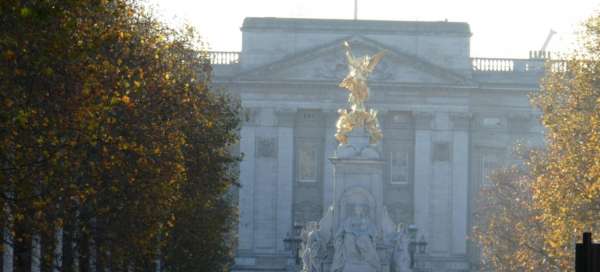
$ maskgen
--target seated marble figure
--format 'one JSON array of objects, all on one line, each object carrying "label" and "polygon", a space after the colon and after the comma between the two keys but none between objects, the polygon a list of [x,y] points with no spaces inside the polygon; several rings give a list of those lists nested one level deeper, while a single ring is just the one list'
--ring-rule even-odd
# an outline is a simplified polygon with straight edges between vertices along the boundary
[{"label": "seated marble figure", "polygon": [[380,271],[380,263],[376,248],[376,242],[377,230],[369,215],[369,206],[366,201],[355,201],[354,203],[350,203],[348,209],[350,213],[340,226],[335,236],[334,244],[335,252],[331,271],[336,272],[351,272],[355,271],[370,272],[375,272]]}]

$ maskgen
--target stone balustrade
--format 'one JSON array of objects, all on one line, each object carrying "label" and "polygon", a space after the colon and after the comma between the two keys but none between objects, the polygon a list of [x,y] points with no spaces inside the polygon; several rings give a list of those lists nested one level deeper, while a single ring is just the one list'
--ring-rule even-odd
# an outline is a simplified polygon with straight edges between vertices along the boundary
[{"label": "stone balustrade", "polygon": [[500,58],[471,58],[472,68],[473,72],[502,72],[506,73],[521,72],[543,72],[548,64],[551,71],[559,72],[566,70],[566,62],[559,60],[552,60],[543,58],[539,58],[522,59]]},{"label": "stone balustrade", "polygon": [[472,68],[474,72],[511,72],[515,71],[515,59],[497,58],[471,58]]},{"label": "stone balustrade", "polygon": [[[562,71],[566,70],[566,64],[564,61],[554,60],[550,60],[546,58],[538,57],[525,59],[507,58],[487,58],[477,57],[471,59],[472,72],[514,73],[517,72],[539,72],[544,70],[547,61],[550,61],[550,69],[553,71]],[[209,51],[208,56],[212,65],[232,65],[240,63],[240,52],[232,51]],[[535,56],[542,56],[540,55],[532,55]]]},{"label": "stone balustrade", "polygon": [[240,56],[240,52],[228,51],[211,51],[207,53],[210,60],[210,63],[214,65],[223,65],[238,64],[239,62]]}]

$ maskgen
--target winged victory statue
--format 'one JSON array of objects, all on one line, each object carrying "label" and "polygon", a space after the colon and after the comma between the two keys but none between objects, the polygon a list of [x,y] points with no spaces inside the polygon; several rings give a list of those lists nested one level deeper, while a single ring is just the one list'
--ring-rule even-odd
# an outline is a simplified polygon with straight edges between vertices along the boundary
[{"label": "winged victory statue", "polygon": [[354,128],[365,127],[370,136],[369,144],[375,144],[383,137],[377,118],[377,111],[372,109],[367,111],[364,105],[369,96],[369,88],[367,84],[367,79],[370,73],[372,73],[375,67],[381,60],[385,54],[386,50],[381,51],[372,56],[367,55],[360,57],[355,57],[352,53],[349,43],[346,40],[343,44],[348,65],[349,71],[347,75],[338,86],[347,89],[350,93],[348,99],[350,110],[344,109],[338,109],[340,116],[336,124],[337,130],[335,137],[341,145],[347,144],[347,134]]}]

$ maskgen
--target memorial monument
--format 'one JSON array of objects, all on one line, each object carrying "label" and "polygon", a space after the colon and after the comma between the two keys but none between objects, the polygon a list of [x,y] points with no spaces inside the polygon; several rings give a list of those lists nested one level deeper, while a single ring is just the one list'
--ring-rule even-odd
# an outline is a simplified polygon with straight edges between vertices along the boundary
[{"label": "memorial monument", "polygon": [[385,50],[372,56],[366,55],[359,58],[353,56],[349,43],[345,40],[344,45],[349,70],[348,74],[339,85],[349,91],[348,102],[349,109],[338,109],[339,116],[336,123],[337,131],[335,136],[339,143],[336,151],[330,159],[334,166],[334,198],[328,211],[319,222],[309,222],[304,231],[301,251],[303,272],[372,272],[393,271],[400,272],[411,271],[408,264],[408,242],[407,232],[393,223],[383,203],[383,164],[379,143],[383,136],[379,126],[376,110],[367,108],[364,104],[370,94],[366,79],[385,54]]},{"label": "memorial monument", "polygon": [[[488,176],[493,169],[517,162],[512,148],[516,142],[529,147],[543,146],[543,129],[536,120],[539,114],[529,103],[529,94],[537,90],[546,60],[533,56],[527,59],[488,58],[470,55],[472,34],[477,36],[466,22],[424,21],[390,21],[251,17],[245,19],[241,27],[242,43],[240,52],[210,52],[214,84],[227,90],[240,101],[244,109],[240,133],[239,152],[245,154],[239,166],[240,187],[233,190],[232,195],[239,208],[234,272],[288,271],[291,264],[301,263],[291,242],[300,241],[301,225],[305,226],[303,237],[317,227],[333,205],[336,210],[330,215],[331,225],[337,231],[347,216],[354,216],[357,222],[370,216],[379,236],[384,222],[383,207],[393,222],[390,229],[402,223],[410,234],[405,243],[413,242],[413,224],[418,230],[417,242],[423,235],[427,244],[427,263],[417,254],[415,271],[461,272],[478,271],[479,249],[469,239],[478,206],[476,199],[478,191],[489,184]],[[305,247],[312,248],[303,257],[324,258],[323,272],[330,271],[336,232],[315,232]],[[342,107],[348,120],[352,119],[353,103],[348,104],[348,89],[338,84],[351,86],[360,76],[363,81],[355,84],[362,91],[352,95],[356,111],[365,122],[362,128],[344,126],[351,122],[337,122]],[[389,262],[390,272],[401,260],[406,247],[389,239],[387,250],[395,256],[382,256],[382,243],[375,242],[380,263]],[[361,75],[358,70],[345,81],[349,72],[347,51],[357,63],[363,62],[370,72]],[[360,205],[367,203],[374,206],[355,209],[339,202],[345,195]],[[368,193],[344,191],[350,187],[361,187]],[[347,40],[352,48],[350,53],[341,46]],[[339,145],[339,140],[347,141],[347,145]],[[365,63],[363,55],[372,56]],[[385,56],[376,53],[385,50]]]}]

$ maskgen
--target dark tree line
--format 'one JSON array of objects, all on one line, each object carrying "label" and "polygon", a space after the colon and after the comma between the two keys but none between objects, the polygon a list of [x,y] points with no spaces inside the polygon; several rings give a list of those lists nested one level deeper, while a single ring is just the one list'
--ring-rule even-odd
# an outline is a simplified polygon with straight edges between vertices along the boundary
[{"label": "dark tree line", "polygon": [[235,224],[236,212],[226,197],[227,190],[237,182],[231,168],[239,159],[229,151],[237,139],[238,103],[210,86],[211,68],[205,55],[195,47],[197,41],[193,31],[171,29],[158,21],[135,0],[110,0],[46,1],[0,0],[0,150],[1,226],[3,230],[3,253],[12,248],[15,271],[29,271],[38,258],[42,271],[90,271],[108,269],[112,271],[153,270],[158,266],[171,271],[224,271],[231,260],[231,229]]}]

